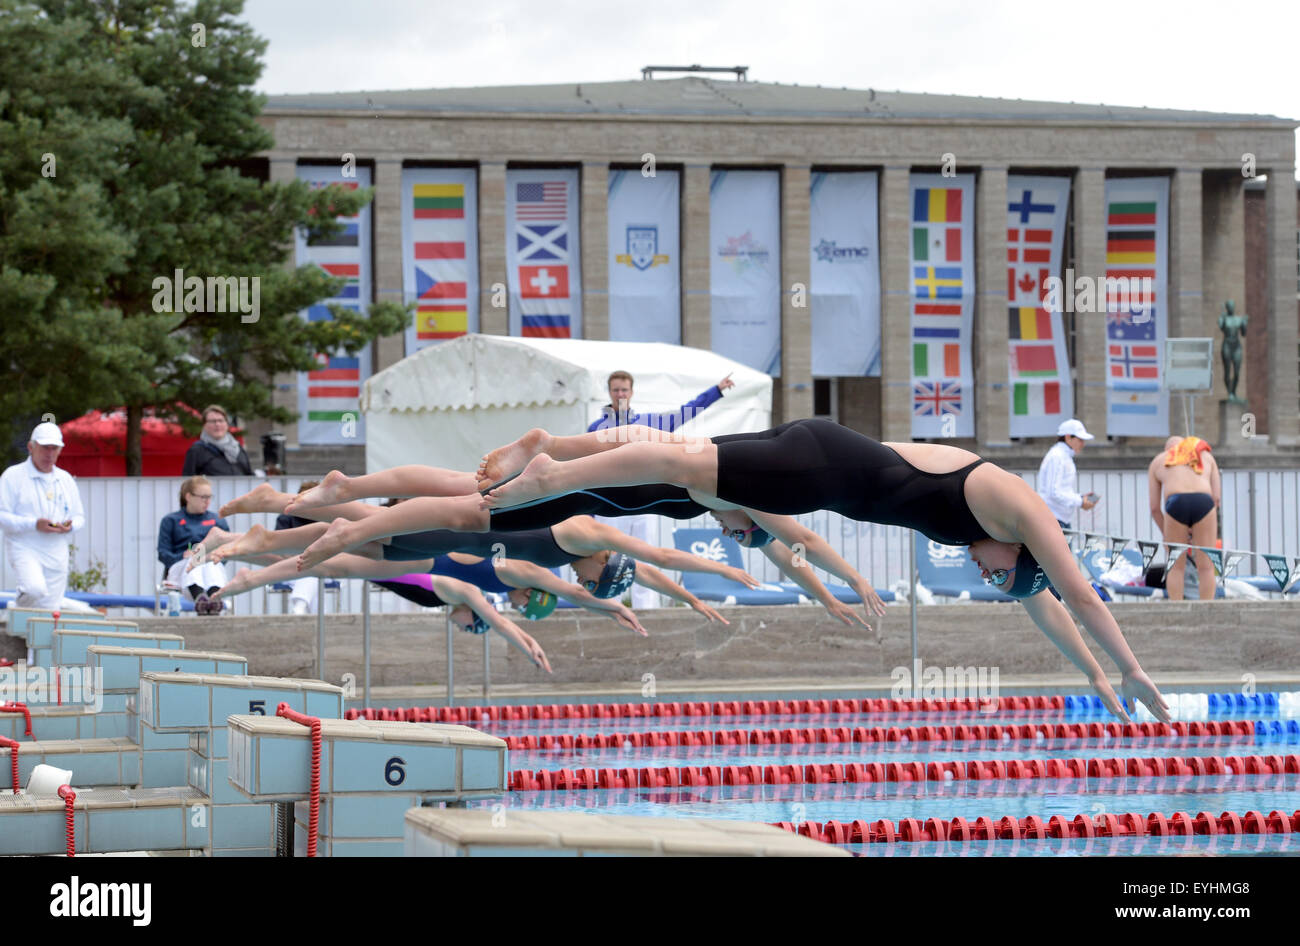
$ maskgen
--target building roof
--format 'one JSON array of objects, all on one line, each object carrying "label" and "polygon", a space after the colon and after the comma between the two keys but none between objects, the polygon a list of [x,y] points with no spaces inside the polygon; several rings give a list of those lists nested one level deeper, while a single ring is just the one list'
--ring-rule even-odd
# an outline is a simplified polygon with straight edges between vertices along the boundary
[{"label": "building roof", "polygon": [[1297,121],[1268,115],[976,97],[725,80],[691,76],[681,78],[569,84],[318,93],[269,96],[267,111],[381,112],[386,111],[497,114],[579,114],[613,116],[707,116],[937,120],[1096,121],[1183,123],[1252,123],[1297,127]]}]

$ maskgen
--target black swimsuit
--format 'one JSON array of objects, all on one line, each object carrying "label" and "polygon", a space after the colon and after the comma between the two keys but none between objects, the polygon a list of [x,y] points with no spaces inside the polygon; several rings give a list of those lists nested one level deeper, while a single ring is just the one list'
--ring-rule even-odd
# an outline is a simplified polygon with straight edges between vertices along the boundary
[{"label": "black swimsuit", "polygon": [[445,530],[432,530],[393,536],[383,550],[383,556],[386,561],[407,561],[427,559],[455,552],[461,552],[487,558],[499,556],[526,561],[549,568],[570,564],[584,557],[567,552],[556,542],[551,529],[547,527],[525,531],[468,533]]},{"label": "black swimsuit", "polygon": [[932,473],[916,469],[894,450],[870,438],[827,420],[798,420],[766,431],[710,438],[717,447],[718,498],[736,505],[774,514],[795,515],[826,508],[851,519],[911,528],[944,545],[965,545],[989,537],[971,512],[962,491],[967,477],[982,459],[950,473]]}]

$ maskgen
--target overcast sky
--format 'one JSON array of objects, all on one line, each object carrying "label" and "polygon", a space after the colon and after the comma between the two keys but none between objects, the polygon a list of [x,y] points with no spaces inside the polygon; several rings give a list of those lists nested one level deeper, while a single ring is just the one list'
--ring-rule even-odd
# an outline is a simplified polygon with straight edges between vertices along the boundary
[{"label": "overcast sky", "polygon": [[1003,0],[852,2],[817,0],[530,0],[246,0],[245,19],[270,43],[259,89],[267,94],[635,80],[645,64],[747,65],[754,81],[1264,114],[1300,119],[1300,1],[1244,3],[1134,0],[1080,0],[1074,2]]}]

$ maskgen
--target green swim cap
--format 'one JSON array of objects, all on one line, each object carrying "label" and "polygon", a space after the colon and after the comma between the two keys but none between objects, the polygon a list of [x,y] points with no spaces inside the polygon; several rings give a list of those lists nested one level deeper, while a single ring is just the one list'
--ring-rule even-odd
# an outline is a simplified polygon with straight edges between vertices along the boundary
[{"label": "green swim cap", "polygon": [[526,603],[518,609],[521,615],[526,619],[532,621],[539,620],[548,616],[557,608],[558,600],[554,594],[538,589],[531,589]]}]

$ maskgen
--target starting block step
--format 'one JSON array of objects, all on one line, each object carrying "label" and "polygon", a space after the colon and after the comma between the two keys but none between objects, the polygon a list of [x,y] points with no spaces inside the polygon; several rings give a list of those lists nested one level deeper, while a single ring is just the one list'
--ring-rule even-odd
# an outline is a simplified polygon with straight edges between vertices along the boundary
[{"label": "starting block step", "polygon": [[736,821],[579,814],[571,812],[464,809],[416,808],[405,813],[405,855],[410,856],[794,856],[851,856],[847,851],[764,824]]},{"label": "starting block step", "polygon": [[[351,794],[414,794],[426,800],[501,796],[506,790],[506,742],[464,726],[353,720],[323,719],[321,726],[320,795]],[[229,781],[253,801],[297,801],[310,796],[311,730],[285,718],[238,715],[229,718]],[[400,826],[393,825],[392,837],[400,836]]]},{"label": "starting block step", "polygon": [[179,635],[156,632],[145,633],[95,629],[66,629],[62,627],[54,633],[51,651],[51,666],[69,666],[84,665],[88,663],[88,647],[94,645],[132,647],[145,647],[161,650],[181,650],[184,646],[184,639]]},{"label": "starting block step", "polygon": [[[73,786],[138,786],[141,781],[141,748],[128,738],[102,738],[79,740],[56,740],[23,742],[18,752],[20,788],[26,786],[35,765],[46,764],[73,772],[72,781]],[[0,747],[0,790],[11,788],[8,784],[12,776],[8,757],[13,749]]]},{"label": "starting block step", "polygon": [[123,737],[130,735],[125,709],[118,711],[93,712],[92,708],[79,704],[65,704],[61,706],[41,705],[28,707],[32,725],[32,737],[27,737],[25,719],[21,713],[0,713],[0,735],[25,743],[35,739],[46,740],[68,740]]},{"label": "starting block step", "polygon": [[[207,797],[189,788],[122,789],[77,789],[73,810],[76,854],[150,850],[204,849],[209,843],[210,808]],[[39,796],[0,794],[0,855],[60,855],[66,852],[66,809],[64,800],[56,795]]]},{"label": "starting block step", "polygon": [[279,702],[285,702],[295,711],[322,718],[341,719],[344,708],[343,690],[339,687],[319,681],[284,678],[145,671],[141,674],[136,708],[141,726],[141,745],[145,744],[144,733],[196,733],[198,738],[184,743],[208,759],[224,759],[227,755],[227,718],[237,714],[274,716]]},{"label": "starting block step", "polygon": [[103,674],[101,689],[105,694],[124,693],[136,694],[139,689],[141,675],[146,672],[173,672],[215,675],[247,675],[247,659],[232,653],[151,648],[144,646],[121,646],[93,644],[87,647],[87,663],[93,668],[102,668]]},{"label": "starting block step", "polygon": [[34,615],[21,624],[22,630],[21,636],[25,638],[28,647],[34,649],[51,647],[53,643],[53,636],[56,630],[102,630],[126,633],[139,633],[139,627],[136,622],[103,618],[97,615],[80,616],[62,616],[56,621],[53,617],[46,615]]}]

